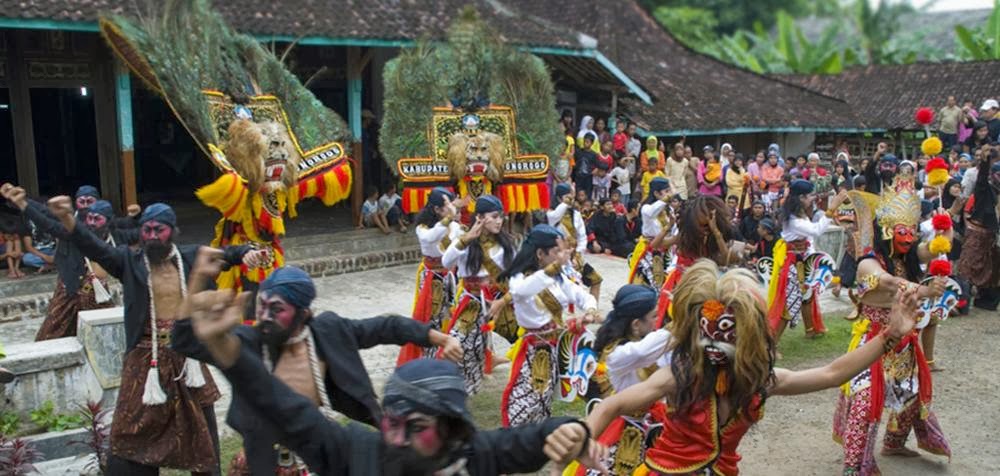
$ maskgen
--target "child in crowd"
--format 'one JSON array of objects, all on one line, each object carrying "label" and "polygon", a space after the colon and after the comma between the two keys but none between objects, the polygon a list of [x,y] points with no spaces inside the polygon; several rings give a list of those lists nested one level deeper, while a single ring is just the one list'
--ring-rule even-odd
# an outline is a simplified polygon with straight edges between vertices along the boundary
[{"label": "child in crowd", "polygon": [[366,199],[362,206],[362,223],[361,227],[377,227],[385,234],[390,234],[391,230],[389,226],[386,222],[385,217],[380,210],[379,203],[379,196],[378,189],[374,186],[369,186],[367,190]]},{"label": "child in crowd", "polygon": [[589,221],[594,214],[595,210],[593,201],[589,199],[584,201],[582,206],[580,210],[582,216],[585,221]]},{"label": "child in crowd", "polygon": [[652,180],[658,177],[667,178],[665,173],[659,167],[659,160],[655,157],[650,157],[647,161],[647,169],[643,173],[640,185],[641,194],[640,195],[640,201],[645,201],[645,200],[649,193],[649,185]]},{"label": "child in crowd", "polygon": [[769,257],[773,258],[773,250],[778,237],[779,230],[775,221],[772,218],[766,217],[761,219],[758,225],[757,233],[760,238],[752,255],[755,260],[764,257]]},{"label": "child in crowd", "polygon": [[616,214],[620,216],[626,214],[626,207],[624,201],[623,203],[622,195],[619,189],[612,189],[610,196],[611,203]]},{"label": "child in crowd", "polygon": [[629,136],[626,132],[626,122],[622,120],[618,120],[615,125],[616,131],[613,137],[613,153],[618,157],[622,157],[626,155],[626,147],[629,140]]},{"label": "child in crowd", "polygon": [[620,203],[626,203],[630,200],[631,182],[631,174],[628,165],[635,160],[630,156],[625,156],[618,160],[617,165],[611,170],[610,174],[612,182],[612,186],[618,191],[621,197]]},{"label": "child in crowd", "polygon": [[606,170],[609,171],[615,166],[615,160],[613,152],[613,144],[610,140],[601,144],[601,151],[597,157],[597,165],[602,164],[606,165]]},{"label": "child in crowd", "polygon": [[603,160],[599,160],[593,171],[591,199],[595,201],[599,201],[603,199],[609,198],[609,193],[612,181],[611,177],[608,173],[608,166]]},{"label": "child in crowd", "polygon": [[575,197],[575,207],[581,210],[585,202],[589,199],[588,194],[586,190],[577,189]]},{"label": "child in crowd", "polygon": [[20,269],[21,260],[23,255],[20,236],[16,233],[14,229],[0,229],[0,259],[5,260],[8,270],[7,277],[11,279],[18,279],[24,277],[23,273]]},{"label": "child in crowd", "polygon": [[406,233],[408,223],[402,209],[401,197],[397,194],[396,183],[391,183],[386,186],[386,191],[379,199],[378,203],[380,212],[383,216],[387,225],[392,226],[398,226],[399,233]]}]

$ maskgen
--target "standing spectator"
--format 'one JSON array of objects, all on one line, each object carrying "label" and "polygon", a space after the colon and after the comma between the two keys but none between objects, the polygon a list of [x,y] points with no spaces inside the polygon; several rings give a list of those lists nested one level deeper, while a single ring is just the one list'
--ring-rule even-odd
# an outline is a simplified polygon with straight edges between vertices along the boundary
[{"label": "standing spectator", "polygon": [[955,96],[947,96],[946,105],[938,111],[938,117],[939,121],[938,126],[939,135],[945,149],[949,148],[958,141],[958,127],[962,120],[963,114],[962,108],[958,107]]},{"label": "standing spectator", "polygon": [[599,202],[599,208],[591,218],[588,228],[592,237],[588,245],[589,251],[593,253],[613,255],[625,257],[631,252],[635,245],[626,238],[623,225],[624,219],[616,213],[610,199],[604,199]]},{"label": "standing spectator", "polygon": [[744,168],[744,159],[742,154],[736,154],[733,159],[728,168],[726,168],[725,178],[726,194],[727,198],[734,197],[737,201],[737,207],[732,211],[742,214],[743,209],[747,208],[750,202],[744,195],[745,188],[749,181],[749,176],[747,172]]},{"label": "standing spectator", "polygon": [[[577,142],[576,144],[578,149],[583,148],[591,149],[595,153],[599,153],[600,149],[599,142],[597,142],[599,136],[596,133],[593,128],[594,121],[592,116],[587,115],[582,118],[577,136]],[[591,137],[590,146],[585,146],[584,142],[589,134]]]},{"label": "standing spectator", "polygon": [[606,170],[610,171],[615,165],[615,160],[613,154],[613,144],[610,140],[602,143],[600,153],[598,154],[597,161],[599,163],[604,163],[606,166]]},{"label": "standing spectator", "polygon": [[794,167],[787,172],[798,177],[804,178],[804,175],[807,168],[807,159],[805,155],[801,155],[796,158]]},{"label": "standing spectator", "polygon": [[964,143],[967,138],[973,133],[973,126],[978,119],[978,114],[973,106],[973,101],[966,99],[963,104],[962,110],[963,114],[959,125],[957,141],[960,144]]},{"label": "standing spectator", "polygon": [[656,159],[660,171],[664,170],[665,165],[663,162],[661,153],[658,148],[658,139],[654,136],[648,136],[646,139],[646,148],[640,154],[640,168],[645,171],[648,170],[648,165],[651,159]]},{"label": "standing spectator", "polygon": [[54,264],[54,257],[56,246],[56,239],[46,232],[25,216],[24,219],[24,235],[22,239],[24,252],[23,261],[24,266],[28,267],[35,268],[41,273],[53,268]]},{"label": "standing spectator", "polygon": [[766,153],[762,150],[757,152],[752,161],[747,166],[747,172],[750,179],[751,191],[754,197],[759,196],[762,186],[761,168],[766,161]]},{"label": "standing spectator", "polygon": [[828,171],[820,165],[820,158],[818,153],[813,152],[808,155],[806,167],[803,173],[803,178],[807,180],[814,180],[815,177],[825,177],[828,175]]},{"label": "standing spectator", "polygon": [[595,122],[594,128],[594,132],[597,134],[599,143],[603,144],[606,142],[611,141],[611,135],[607,129],[606,122],[604,118],[597,118]]},{"label": "standing spectator", "polygon": [[988,142],[994,142],[1000,140],[1000,118],[997,113],[1000,109],[1000,105],[996,99],[987,99],[980,108],[980,120],[986,123],[988,127]]},{"label": "standing spectator", "polygon": [[694,198],[698,191],[697,169],[700,161],[693,157],[693,152],[690,146],[685,145],[684,150],[684,157],[688,163],[688,169],[685,173],[685,182],[688,193],[688,198]]},{"label": "standing spectator", "polygon": [[765,204],[768,208],[772,208],[778,205],[774,201],[777,197],[782,187],[782,181],[784,174],[784,169],[778,164],[778,157],[777,152],[769,151],[768,159],[761,169],[762,180],[764,184],[763,197]]},{"label": "standing spectator", "polygon": [[608,164],[602,160],[599,160],[593,170],[592,183],[591,199],[596,202],[609,198],[609,194],[611,185],[611,178],[608,172]]},{"label": "standing spectator", "polygon": [[967,171],[971,167],[972,161],[971,156],[965,152],[961,154],[960,153],[956,162],[955,172],[953,176],[957,180],[961,181]]},{"label": "standing spectator", "polygon": [[680,143],[676,143],[673,147],[673,152],[670,157],[666,160],[665,173],[673,187],[673,191],[684,199],[688,199],[688,190],[685,178],[685,174],[689,168],[688,160],[684,156],[684,145]]},{"label": "standing spectator", "polygon": [[[626,145],[626,154],[634,158],[639,157],[642,150],[642,142],[637,136],[636,130],[637,128],[636,123],[630,122],[626,129],[626,134],[628,138]],[[635,175],[635,170],[631,170],[632,174]]]},{"label": "standing spectator", "polygon": [[613,187],[618,191],[621,196],[620,201],[624,203],[628,202],[630,198],[631,186],[631,179],[632,175],[629,171],[629,165],[634,159],[628,155],[619,159],[618,164],[610,172]]},{"label": "standing spectator", "polygon": [[572,112],[568,109],[563,109],[561,116],[560,121],[565,128],[565,130],[567,133],[572,135],[574,130],[573,122],[574,116]]},{"label": "standing spectator", "polygon": [[629,138],[628,134],[626,132],[626,122],[620,120],[615,123],[616,131],[613,137],[613,153],[619,158],[627,155],[626,148]]},{"label": "standing spectator", "polygon": [[735,153],[731,144],[725,142],[720,148],[719,155],[718,153],[719,160],[723,168],[725,168],[730,164]]},{"label": "standing spectator", "polygon": [[654,157],[648,160],[647,167],[642,176],[640,183],[641,194],[640,195],[640,200],[644,202],[649,194],[650,181],[658,177],[667,178],[663,171],[659,168],[658,159]]},{"label": "standing spectator", "polygon": [[780,152],[780,147],[777,143],[773,143],[768,146],[768,157],[772,153],[777,157],[778,165],[782,167],[783,170],[786,167],[785,162]]},{"label": "standing spectator", "polygon": [[574,178],[577,191],[583,191],[589,198],[592,188],[592,179],[593,169],[597,161],[597,154],[592,147],[597,135],[592,132],[583,135],[582,142],[575,152],[575,161]]},{"label": "standing spectator", "polygon": [[389,174],[386,168],[385,162],[380,155],[378,150],[380,126],[374,114],[371,110],[365,109],[362,112],[362,139],[363,180],[365,184],[376,185],[381,183]]},{"label": "standing spectator", "polygon": [[963,144],[964,151],[968,153],[972,153],[984,146],[989,144],[992,140],[989,135],[989,127],[987,123],[981,120],[975,123],[973,127],[973,132],[966,140]]},{"label": "standing spectator", "polygon": [[721,198],[722,194],[722,189],[721,185],[722,177],[722,167],[711,146],[707,146],[703,149],[704,155],[704,160],[699,163],[697,172],[698,188],[699,194],[704,195],[710,195]]},{"label": "standing spectator", "polygon": [[561,156],[561,160],[560,170],[555,171],[557,178],[561,181],[571,181],[575,163],[575,140],[572,134],[563,121],[559,123],[563,131],[565,143]]},{"label": "standing spectator", "polygon": [[386,191],[379,199],[378,203],[379,207],[379,211],[385,219],[385,223],[390,226],[398,226],[399,232],[406,233],[408,223],[402,209],[402,204],[401,197],[397,194],[396,183],[389,183],[386,187]]}]

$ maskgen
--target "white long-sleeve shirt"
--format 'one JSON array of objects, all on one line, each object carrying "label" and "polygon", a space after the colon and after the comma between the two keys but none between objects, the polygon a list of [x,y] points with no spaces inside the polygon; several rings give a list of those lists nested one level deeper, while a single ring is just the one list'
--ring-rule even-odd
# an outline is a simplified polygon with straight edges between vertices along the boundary
[{"label": "white long-sleeve shirt", "polygon": [[[471,276],[484,277],[490,276],[485,267],[481,265],[479,270],[468,270],[466,264],[469,252],[468,247],[461,249],[458,248],[459,239],[455,238],[452,242],[442,256],[442,265],[447,268],[455,268],[458,277],[463,278]],[[493,246],[490,250],[486,250],[491,258],[498,266],[502,270],[504,266],[504,252],[503,247],[498,244]]]},{"label": "white long-sleeve shirt", "polygon": [[642,339],[638,341],[627,342],[617,345],[605,360],[607,374],[615,392],[620,392],[631,386],[641,382],[638,372],[654,364],[662,368],[669,365],[669,354],[667,348],[671,335],[666,329],[659,329],[648,334]]},{"label": "white long-sleeve shirt", "polygon": [[447,226],[444,226],[440,221],[430,228],[424,225],[418,225],[415,231],[419,241],[422,254],[428,257],[441,257],[446,249],[440,246],[442,241],[447,236],[451,241],[455,241],[461,235],[462,231],[461,227],[458,223],[453,221]]},{"label": "white long-sleeve shirt", "polygon": [[833,221],[824,214],[815,222],[799,217],[792,217],[786,221],[781,232],[781,238],[786,242],[796,241],[806,239],[810,241],[809,252],[815,252],[814,244],[815,240],[827,231]]},{"label": "white long-sleeve shirt", "polygon": [[580,213],[574,213],[566,203],[561,203],[556,208],[546,212],[547,218],[549,225],[555,227],[568,236],[570,232],[562,225],[561,220],[567,212],[573,212],[573,224],[575,229],[576,249],[577,253],[585,253],[587,245],[587,236],[586,225]]},{"label": "white long-sleeve shirt", "polygon": [[657,200],[650,204],[645,204],[641,206],[640,210],[642,218],[642,235],[649,237],[654,237],[659,234],[662,228],[659,219],[660,213],[664,211],[669,204],[661,200]]},{"label": "white long-sleeve shirt", "polygon": [[509,279],[509,291],[512,297],[513,308],[518,325],[527,329],[536,329],[547,325],[552,319],[552,315],[540,300],[536,298],[538,294],[548,289],[566,311],[571,303],[577,312],[581,313],[588,310],[596,309],[596,300],[589,290],[565,277],[560,280],[547,275],[543,269],[528,275],[520,272]]}]

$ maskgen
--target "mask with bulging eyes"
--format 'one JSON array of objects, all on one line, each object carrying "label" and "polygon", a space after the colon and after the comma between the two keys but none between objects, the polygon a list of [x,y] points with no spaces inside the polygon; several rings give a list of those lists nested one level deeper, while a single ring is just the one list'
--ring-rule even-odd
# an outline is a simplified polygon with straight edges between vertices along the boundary
[{"label": "mask with bulging eyes", "polygon": [[736,324],[732,310],[716,300],[705,301],[701,308],[699,322],[700,342],[709,361],[716,366],[727,365],[735,354]]},{"label": "mask with bulging eyes", "polygon": [[900,224],[893,227],[893,233],[892,244],[895,252],[900,255],[904,255],[910,251],[916,239],[914,228],[909,226]]}]

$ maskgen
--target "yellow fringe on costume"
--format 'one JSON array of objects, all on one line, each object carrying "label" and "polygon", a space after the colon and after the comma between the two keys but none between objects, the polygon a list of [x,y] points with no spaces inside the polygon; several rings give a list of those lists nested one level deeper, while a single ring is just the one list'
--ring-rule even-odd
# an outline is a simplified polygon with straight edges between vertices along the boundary
[{"label": "yellow fringe on costume", "polygon": [[787,258],[787,243],[782,239],[778,239],[775,243],[772,255],[773,263],[773,267],[769,284],[768,295],[768,309],[771,308],[778,293],[778,277],[783,266]]},{"label": "yellow fringe on costume", "polygon": [[648,247],[648,243],[645,237],[641,236],[637,241],[632,253],[629,257],[629,284],[637,284],[635,278],[639,262],[641,258],[645,253]]},{"label": "yellow fringe on costume", "polygon": [[532,183],[521,183],[501,184],[498,188],[498,196],[506,207],[506,212],[510,213],[525,212],[548,208],[547,185],[543,182],[536,182]]},{"label": "yellow fringe on costume", "polygon": [[[477,177],[470,177],[468,181],[483,182],[483,195],[493,194],[493,183],[481,176]],[[458,180],[457,184],[458,186],[458,197],[460,198],[468,196],[469,192],[468,188],[468,184],[466,180]],[[470,200],[470,201],[466,208],[470,213],[475,211],[475,200]]]},{"label": "yellow fringe on costume", "polygon": [[[862,317],[855,322],[852,327],[852,334],[848,349],[848,353],[858,348],[862,338],[868,331],[871,321]],[[851,387],[850,384],[850,380],[841,385],[841,389],[845,396],[849,396]]]}]

